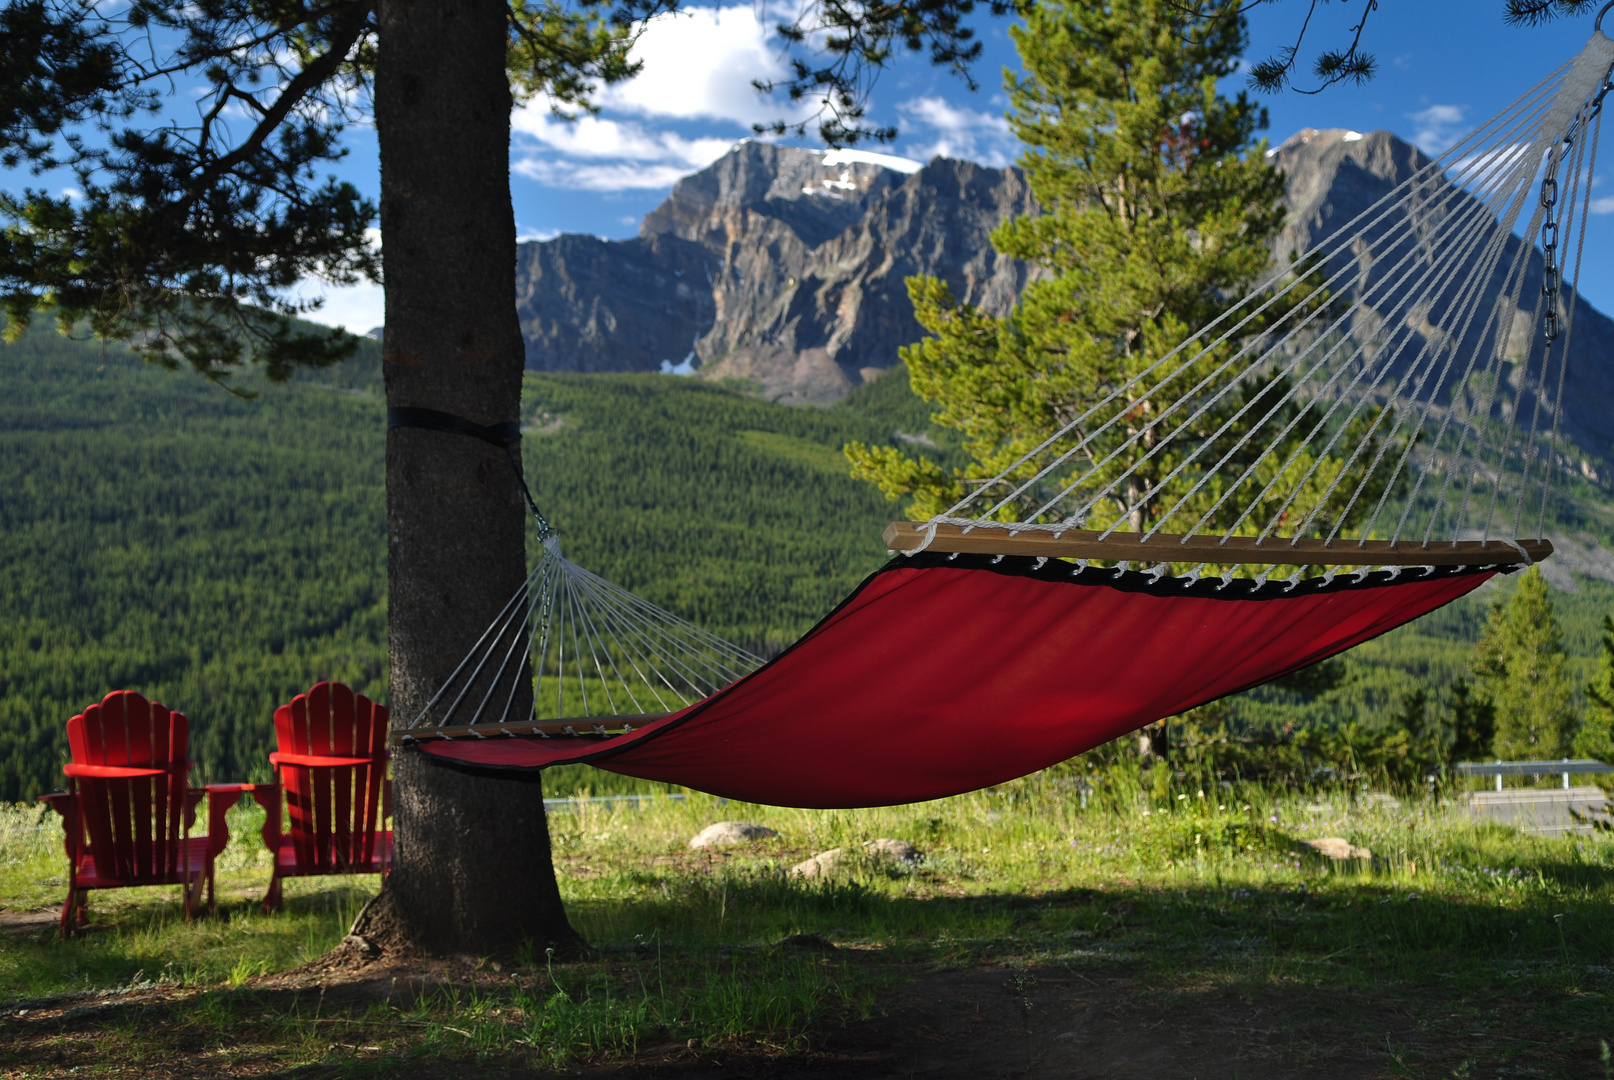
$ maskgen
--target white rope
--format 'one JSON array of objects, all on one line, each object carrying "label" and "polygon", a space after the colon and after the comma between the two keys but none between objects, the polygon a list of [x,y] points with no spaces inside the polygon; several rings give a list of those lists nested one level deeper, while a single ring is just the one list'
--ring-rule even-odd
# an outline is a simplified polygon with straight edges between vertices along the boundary
[{"label": "white rope", "polygon": [[[1372,400],[1371,395],[1363,394],[1356,397],[1349,413],[1335,424],[1333,435],[1313,463],[1293,486],[1288,496],[1273,513],[1260,533],[1260,540],[1271,534],[1341,439]],[[1381,411],[1351,457],[1340,470],[1306,518],[1291,536],[1297,540],[1309,531],[1317,515],[1326,508],[1341,480],[1348,475],[1361,451],[1369,445],[1384,413]],[[1458,218],[1459,222],[1479,221],[1478,232],[1463,230],[1464,243],[1446,263],[1452,274],[1461,265],[1476,236],[1490,234],[1498,245],[1505,242],[1506,231],[1497,229],[1494,220],[1485,220],[1483,199],[1477,199],[1472,209],[1474,217]],[[1291,456],[1286,466],[1295,462],[1332,419],[1343,399],[1338,399]],[[1424,345],[1408,367],[1401,383],[1388,395],[1392,403],[1402,399],[1400,388],[1418,370],[1434,341],[1426,337]],[[1269,483],[1267,488],[1227,531],[1224,540],[1235,532],[1271,491],[1276,483]],[[1440,270],[1439,260],[1429,264],[1417,287],[1436,294],[1448,278],[1442,278],[1433,289],[1427,289],[1428,278]],[[1387,375],[1400,356],[1400,346],[1385,349],[1380,371]],[[1376,469],[1370,467],[1337,522],[1347,521],[1351,507]],[[1402,332],[1402,341],[1409,340],[1414,330],[1404,323],[1391,332]],[[1382,281],[1386,293],[1405,283],[1388,277]],[[1359,353],[1366,350],[1377,336],[1377,331],[1362,342]],[[1377,385],[1380,375],[1366,381],[1369,386]],[[1273,479],[1280,482],[1284,474],[1281,469]],[[1408,258],[1415,254],[1415,250],[1408,250]],[[1409,228],[1414,215],[1408,214]],[[1328,538],[1332,540],[1338,524]],[[1499,186],[1507,187],[1504,179]]]},{"label": "white rope", "polygon": [[[1387,216],[1397,211],[1410,192],[1414,192],[1418,184],[1439,173],[1439,160],[1415,172],[1413,176],[1400,184],[1351,223],[1355,225],[1377,208],[1381,210],[1356,232],[1351,234],[1349,225],[1323,246],[1321,256],[1311,255],[1324,265],[1348,245],[1354,245],[1362,234],[1380,223]],[[1133,435],[1102,460],[1094,464],[1056,497],[1055,502],[1099,473],[1104,466],[1126,452],[1127,448],[1149,435],[1174,412],[1182,402],[1192,400],[1195,393],[1214,379],[1226,374],[1233,365],[1253,352],[1260,345],[1258,340],[1248,342],[1202,380],[1200,384],[1179,397],[1178,401]],[[1080,442],[1043,467],[1031,478],[989,510],[985,516],[991,516],[1092,442],[1126,415],[1126,410],[1120,410],[1109,421],[1085,435]],[[1118,399],[1121,392],[1136,386],[1145,374],[1188,346],[1197,338],[1204,336],[1202,331],[1180,345],[1121,388],[1066,427],[1067,431],[1091,417],[1095,412]],[[1199,359],[1227,340],[1238,329],[1247,323],[1248,319],[1201,350],[1152,387],[1154,393],[1184,372],[1190,370]],[[1393,223],[1388,231],[1369,243],[1368,254],[1375,247],[1399,242],[1399,233],[1411,227],[1411,220],[1404,218]],[[1099,502],[1110,495],[1123,477],[1114,479],[1067,519],[1081,519]],[[1349,262],[1323,283],[1323,288],[1331,289],[1343,278],[1356,272],[1366,259],[1360,257]],[[1278,294],[1251,314],[1250,319],[1303,282],[1298,276]],[[1297,326],[1291,327],[1285,336],[1292,336],[1307,326],[1321,312],[1313,311]],[[1491,167],[1479,156],[1468,162],[1468,168],[1482,171]],[[1513,136],[1521,127],[1530,127],[1530,115],[1517,122],[1507,136]],[[1003,474],[1000,478],[1016,471],[1028,458],[1023,458]],[[1223,387],[1222,394],[1229,392],[1238,380],[1233,379]],[[1156,444],[1156,453],[1172,440],[1168,438]],[[1302,308],[1298,308],[1282,317],[1278,325]],[[980,490],[984,491],[997,481],[984,484]],[[1259,291],[1245,301],[1259,297]],[[1205,407],[1214,407],[1214,400]]]},{"label": "white rope", "polygon": [[[1361,339],[1355,350],[1296,415],[1252,462],[1243,473],[1185,534],[1195,535],[1241,487],[1265,458],[1284,442],[1305,417],[1313,402],[1327,395],[1378,337],[1385,324],[1381,324],[1373,333]],[[1197,483],[1162,515],[1149,534],[1159,531],[1261,428],[1270,417],[1302,392],[1326,363],[1352,339],[1344,334],[1334,347],[1325,352],[1316,365],[1292,385],[1287,393],[1218,462],[1205,472]],[[1227,530],[1227,536],[1231,536],[1282,479],[1287,470],[1311,444],[1344,399],[1336,399],[1333,407],[1318,420],[1266,487]],[[1403,279],[1396,276],[1404,265],[1414,258],[1415,251],[1409,248],[1389,274],[1377,282],[1369,285],[1358,302],[1344,312],[1330,330],[1339,327],[1368,307],[1368,300],[1376,289],[1386,294],[1404,285]],[[1303,357],[1316,348],[1329,331],[1298,353],[1288,372],[1293,371]],[[1166,482],[1173,478],[1195,459],[1209,440],[1189,456]],[[1220,437],[1245,410],[1241,410],[1210,438]],[[1428,266],[1424,272],[1424,280],[1438,267]],[[1470,217],[1478,221],[1482,211],[1475,208]],[[1272,530],[1270,525],[1261,533],[1262,539]],[[1461,226],[1469,219],[1457,218],[1457,225]],[[1355,262],[1360,266],[1364,262],[1360,258]],[[1423,285],[1422,279],[1414,288]]]},{"label": "white rope", "polygon": [[[1475,485],[1483,476],[1490,491],[1482,535],[1491,536],[1504,470],[1519,465],[1513,529],[1517,534],[1539,458],[1543,521],[1562,424],[1562,396],[1576,293],[1565,299],[1563,339],[1537,363],[1530,351],[1511,385],[1499,372],[1526,311],[1518,303],[1535,248],[1512,233],[1531,197],[1543,159],[1563,158],[1571,196],[1562,209],[1558,235],[1578,237],[1573,275],[1578,279],[1591,180],[1585,162],[1596,163],[1584,130],[1566,147],[1564,135],[1609,77],[1614,44],[1596,34],[1597,40],[1437,158],[1420,166],[1314,248],[1297,270],[1318,267],[1318,277],[1279,269],[1203,328],[1100,394],[1071,419],[922,527],[918,551],[931,548],[942,523],[968,529],[1011,515],[1010,534],[1080,529],[1104,505],[1103,540],[1145,513],[1139,539],[1157,536],[1235,462],[1241,462],[1182,535],[1193,537],[1238,500],[1237,520],[1219,531],[1225,544],[1259,511],[1257,543],[1283,529],[1291,544],[1319,529],[1331,544],[1348,523],[1364,543],[1382,519],[1398,541],[1418,513],[1426,547],[1438,520],[1451,520],[1454,540],[1462,535]],[[1346,304],[1295,303],[1315,279]],[[1157,405],[1131,430],[1129,402],[1146,399]],[[1186,488],[1158,510],[1149,509],[1179,482]],[[1537,199],[1527,237],[1539,231],[1542,210]],[[1272,319],[1258,334],[1248,331],[1261,318]],[[1283,461],[1259,486],[1255,476]],[[1241,387],[1248,399],[1229,401]]]},{"label": "white rope", "polygon": [[[1464,151],[1479,146],[1484,132],[1492,126],[1506,127],[1514,110],[1545,109],[1554,79],[1570,66],[1566,64],[1480,128],[1452,146],[1447,152],[1417,171],[1355,217],[1320,247],[1319,261],[1325,264],[1399,207],[1415,184],[1445,173],[1448,161],[1455,164],[1460,175],[1465,171],[1481,172],[1490,166],[1480,154],[1461,157]],[[1201,330],[1146,367],[1007,468],[969,494],[940,517],[951,518],[961,514],[967,505],[998,483],[1005,483],[1028,463],[1147,379],[1153,372],[1204,338],[1239,311],[1242,304],[1233,306]],[[1207,344],[1189,360],[1155,386],[1156,391],[1192,365],[1195,360],[1230,340],[1235,334],[1302,283],[1297,277]],[[977,517],[983,520],[992,517],[1116,421],[1084,436],[1082,443],[1063,454]],[[1247,299],[1259,298],[1284,277],[1288,270],[1279,270],[1254,290]],[[1529,116],[1514,122],[1514,127],[1529,124]]]},{"label": "white rope", "polygon": [[[1454,303],[1459,330],[1442,341],[1428,337],[1409,371],[1418,369],[1427,354],[1429,368],[1419,378],[1408,401],[1409,411],[1417,415],[1417,425],[1405,441],[1404,449],[1385,484],[1373,513],[1363,525],[1363,537],[1370,534],[1410,456],[1424,427],[1440,387],[1444,384],[1457,352],[1469,338],[1473,317],[1484,294],[1484,284],[1493,272],[1511,232],[1499,227],[1491,234],[1493,238],[1476,270],[1471,270]],[[1329,540],[1336,537],[1388,449],[1396,443],[1406,419],[1406,413],[1398,413],[1390,433],[1377,449],[1372,465],[1366,470],[1342,513],[1329,532]],[[1419,400],[1442,350],[1446,356],[1440,375],[1431,388],[1429,400],[1419,408]],[[1454,269],[1466,263],[1466,252],[1459,252],[1449,262]],[[1403,523],[1399,522],[1391,540],[1398,540]],[[1319,510],[1333,491],[1333,486],[1319,505]],[[1410,498],[1407,504],[1409,511],[1413,504]],[[1403,400],[1398,393],[1393,400]],[[1491,321],[1495,319],[1494,306]]]},{"label": "white rope", "polygon": [[[476,706],[469,719],[470,734],[508,722],[518,704],[526,707],[528,720],[541,720],[551,707],[555,718],[619,715],[628,709],[643,715],[651,703],[668,713],[716,692],[759,666],[762,660],[566,560],[552,538],[540,550],[536,566],[493,623],[408,730],[424,730],[461,724],[475,694]],[[503,703],[495,721],[488,712],[497,698]],[[593,723],[594,733],[604,731],[603,723]]]}]

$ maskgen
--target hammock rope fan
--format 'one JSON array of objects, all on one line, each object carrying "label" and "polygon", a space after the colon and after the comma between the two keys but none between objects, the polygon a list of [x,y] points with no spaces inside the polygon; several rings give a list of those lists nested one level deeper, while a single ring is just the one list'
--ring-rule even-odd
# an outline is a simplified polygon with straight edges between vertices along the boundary
[{"label": "hammock rope fan", "polygon": [[1600,17],[1585,50],[1434,161],[1424,160],[1393,190],[1202,330],[1110,390],[938,517],[893,523],[884,535],[894,557],[795,644],[767,663],[571,563],[540,517],[541,551],[528,580],[429,704],[395,738],[440,763],[476,770],[527,770],[578,762],[752,802],[823,808],[905,803],[973,790],[1042,769],[1146,724],[1310,666],[1455,600],[1492,578],[1550,557],[1546,520],[1558,474],[1567,469],[1564,392],[1603,101],[1614,77],[1614,48]]}]

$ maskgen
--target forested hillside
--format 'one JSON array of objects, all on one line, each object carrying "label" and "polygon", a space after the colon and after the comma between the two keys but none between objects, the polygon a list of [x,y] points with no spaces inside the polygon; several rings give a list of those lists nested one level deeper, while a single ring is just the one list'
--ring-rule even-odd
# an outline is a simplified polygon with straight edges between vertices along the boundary
[{"label": "forested hillside", "polygon": [[[375,345],[344,366],[236,397],[193,376],[144,367],[123,351],[36,332],[0,350],[0,800],[25,798],[59,786],[66,719],[113,688],[136,688],[190,715],[199,779],[264,777],[273,707],[320,678],[336,677],[384,700],[386,621],[382,402]],[[897,509],[850,475],[839,448],[847,441],[948,440],[909,391],[899,368],[828,409],[776,406],[709,382],[652,375],[530,375],[523,419],[527,465],[539,503],[559,527],[571,558],[754,650],[776,650],[800,634],[886,557],[878,534]],[[1460,676],[1490,600],[1505,583],[1359,649],[1306,691],[1264,689],[1238,702],[1235,715],[1248,723],[1374,721],[1399,708],[1408,691],[1425,685],[1441,708],[1441,688]],[[1554,597],[1576,664],[1588,665],[1602,613],[1614,609],[1614,589],[1594,580]]]},{"label": "forested hillside", "polygon": [[[124,351],[37,331],[0,350],[0,799],[24,798],[59,786],[66,719],[113,688],[134,687],[190,715],[199,776],[211,780],[265,776],[272,708],[318,679],[334,676],[384,700],[386,623],[382,397],[374,343],[348,364],[282,385],[253,385],[244,399],[194,377],[143,366]],[[538,498],[574,559],[759,652],[783,647],[885,558],[879,535],[892,510],[873,489],[850,479],[838,448],[848,439],[885,440],[896,430],[923,431],[926,412],[901,383],[872,384],[832,411],[770,405],[710,383],[659,376],[532,376],[526,404],[526,463]]]},{"label": "forested hillside", "polygon": [[206,779],[268,775],[262,752],[272,707],[319,677],[337,677],[373,694],[385,691],[385,583],[380,396],[356,376],[377,367],[375,353],[319,381],[270,388],[255,400],[242,400],[193,376],[147,368],[123,351],[35,332],[0,351],[0,798],[21,798],[59,786],[66,719],[113,688],[137,688],[192,717],[192,754]]}]

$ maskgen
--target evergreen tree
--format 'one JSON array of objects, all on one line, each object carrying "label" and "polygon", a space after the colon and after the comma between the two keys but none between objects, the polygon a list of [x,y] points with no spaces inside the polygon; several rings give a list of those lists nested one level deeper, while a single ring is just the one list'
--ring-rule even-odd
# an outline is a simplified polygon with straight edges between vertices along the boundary
[{"label": "evergreen tree", "polygon": [[1605,615],[1603,622],[1602,650],[1596,675],[1586,689],[1588,704],[1586,716],[1574,739],[1572,752],[1578,757],[1590,758],[1614,764],[1614,618]]},{"label": "evergreen tree", "polygon": [[1491,753],[1495,736],[1495,710],[1493,705],[1476,692],[1468,680],[1460,680],[1451,686],[1451,713],[1450,720],[1452,735],[1448,759],[1453,762],[1477,760]]},{"label": "evergreen tree", "polygon": [[[1044,269],[1008,316],[1000,319],[957,301],[943,281],[922,276],[908,281],[917,319],[930,336],[902,351],[916,393],[939,406],[936,421],[962,431],[973,464],[953,473],[893,447],[848,445],[856,474],[873,481],[892,499],[911,494],[917,517],[944,512],[980,479],[990,478],[1142,373],[1228,309],[1228,298],[1245,296],[1268,271],[1271,242],[1283,224],[1283,177],[1264,158],[1265,112],[1244,95],[1221,96],[1217,82],[1233,73],[1247,34],[1235,0],[1190,13],[1172,0],[1122,0],[1102,5],[1054,0],[1033,7],[1013,34],[1026,73],[1008,76],[1014,133],[1031,148],[1020,159],[1040,211],[1008,221],[992,235],[997,250]],[[1317,460],[1300,446],[1305,424],[1284,432],[1297,405],[1279,405],[1288,384],[1272,376],[1243,379],[1216,369],[1297,303],[1323,302],[1307,282],[1196,360],[1170,361],[1090,417],[1083,431],[1100,432],[1071,465],[1078,472],[1106,459],[1100,481],[1121,480],[1114,496],[1087,516],[1091,527],[1123,526],[1141,532],[1200,480],[1196,467],[1167,482],[1189,448],[1214,436],[1215,446],[1197,462],[1213,463],[1254,429],[1260,429],[1222,468],[1224,478],[1255,470],[1238,493],[1220,481],[1203,486],[1173,519],[1185,531],[1205,514],[1205,527],[1257,532],[1279,509],[1291,483],[1280,482],[1269,501],[1241,520],[1244,505],[1279,474],[1292,483],[1311,474],[1286,523],[1292,526],[1318,504],[1346,466],[1342,460]],[[1220,396],[1219,404],[1193,419],[1194,408],[1167,409],[1187,393],[1195,406]],[[1347,477],[1334,493],[1339,505],[1356,485]],[[1076,447],[1081,433],[1073,433],[1050,453]],[[1175,439],[1172,452],[1149,453],[1169,435]],[[1018,519],[1028,508],[1010,506],[1001,515]],[[1334,521],[1324,512],[1317,523],[1326,530]]]},{"label": "evergreen tree", "polygon": [[[525,353],[515,310],[516,232],[509,191],[510,113],[516,100],[542,94],[560,111],[586,109],[597,86],[634,74],[629,49],[647,19],[676,6],[676,0],[458,0],[434,4],[393,0],[213,0],[184,4],[152,0],[3,0],[0,4],[0,166],[72,169],[80,198],[33,190],[0,194],[0,305],[13,338],[43,306],[64,325],[131,342],[149,359],[223,379],[256,362],[274,379],[351,355],[356,342],[342,331],[310,331],[287,318],[307,309],[285,295],[309,275],[349,283],[382,270],[365,231],[378,221],[385,251],[383,372],[388,407],[439,409],[484,426],[518,419]],[[402,425],[386,433],[389,705],[399,720],[412,719],[525,577],[525,507],[505,448],[452,434]],[[361,919],[368,939],[455,953],[575,942],[554,880],[541,787],[521,777],[467,775],[403,753],[394,758],[396,855],[382,897]],[[902,48],[928,51],[933,61],[962,71],[980,49],[962,23],[974,0],[900,0],[886,5],[806,5],[780,33],[822,64],[797,63],[782,89],[818,99],[825,138],[851,143],[873,134],[861,121],[872,72]],[[381,164],[379,207],[322,172],[344,153],[340,133],[369,108]],[[163,99],[195,87],[201,97],[165,118]]]},{"label": "evergreen tree", "polygon": [[1476,654],[1473,674],[1494,710],[1495,732],[1492,753],[1503,760],[1541,760],[1561,757],[1568,751],[1576,722],[1572,704],[1573,689],[1568,676],[1560,629],[1553,611],[1547,584],[1534,566],[1524,576],[1510,602],[1494,604]]}]

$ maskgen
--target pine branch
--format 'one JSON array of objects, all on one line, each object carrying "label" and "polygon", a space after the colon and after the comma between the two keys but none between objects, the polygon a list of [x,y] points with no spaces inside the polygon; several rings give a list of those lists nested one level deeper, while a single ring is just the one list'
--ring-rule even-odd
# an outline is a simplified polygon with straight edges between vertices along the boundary
[{"label": "pine branch", "polygon": [[[817,108],[801,121],[754,125],[758,133],[806,135],[808,127],[816,126],[818,136],[830,146],[848,146],[867,141],[885,143],[895,140],[897,128],[866,124],[868,105],[880,75],[899,50],[928,53],[931,64],[947,68],[973,92],[976,88],[973,69],[983,47],[963,21],[976,10],[978,0],[811,0],[790,19],[779,23],[774,30],[789,51],[808,50],[817,42],[824,60],[815,64],[792,55],[790,77],[778,80],[758,80],[752,84],[762,94],[782,93],[792,103],[817,99]],[[1030,0],[986,0],[984,7],[993,16],[1026,13]]]},{"label": "pine branch", "polygon": [[[185,198],[171,207],[174,212],[183,212],[223,177],[255,156],[296,107],[335,76],[356,43],[370,26],[370,19],[374,11],[374,0],[359,0],[348,5],[337,21],[335,32],[326,51],[307,64],[285,87],[270,106],[261,109],[262,118],[249,137],[234,150],[210,163],[191,181]],[[227,84],[221,91],[219,109],[231,96],[250,97]]]}]

